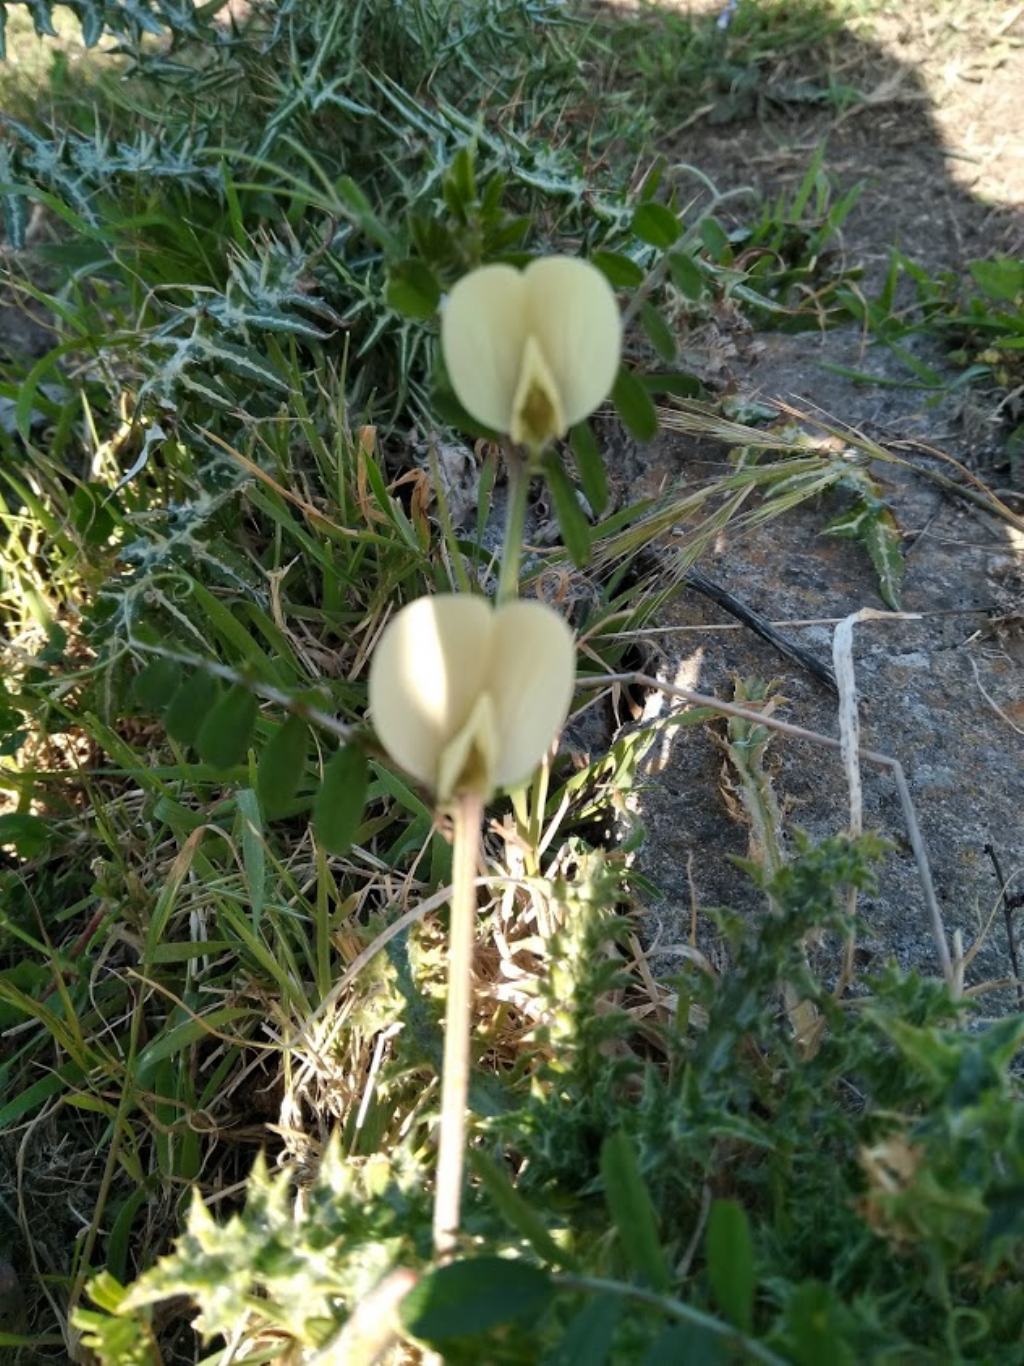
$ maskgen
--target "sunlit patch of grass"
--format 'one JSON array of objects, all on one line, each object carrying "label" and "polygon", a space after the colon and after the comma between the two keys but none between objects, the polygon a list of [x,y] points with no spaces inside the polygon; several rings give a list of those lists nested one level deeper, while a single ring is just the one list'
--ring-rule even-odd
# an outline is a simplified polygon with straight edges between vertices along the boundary
[{"label": "sunlit patch of grass", "polygon": [[65,104],[65,112],[76,105],[88,104],[90,90],[101,73],[109,69],[109,59],[101,49],[84,47],[81,28],[73,14],[63,6],[54,9],[51,16],[53,35],[40,35],[28,7],[17,6],[8,7],[4,36],[6,55],[0,63],[0,107],[6,115],[17,117],[31,116],[48,107],[51,112]]},{"label": "sunlit patch of grass", "polygon": [[[611,91],[632,94],[646,117],[645,133],[668,138],[699,118],[724,124],[750,117],[771,105],[807,103],[840,109],[856,99],[858,94],[841,76],[832,56],[834,45],[860,10],[845,0],[822,0],[796,5],[770,0],[741,0],[736,4],[692,8],[648,0],[639,4],[607,7],[596,28],[603,42]],[[800,62],[813,51],[813,76]]]}]

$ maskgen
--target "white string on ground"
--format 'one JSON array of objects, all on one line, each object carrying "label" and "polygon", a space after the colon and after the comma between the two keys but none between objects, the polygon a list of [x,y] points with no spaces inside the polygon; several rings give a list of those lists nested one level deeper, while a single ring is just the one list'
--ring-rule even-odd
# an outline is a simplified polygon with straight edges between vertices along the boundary
[{"label": "white string on ground", "polygon": [[[859,622],[869,620],[914,620],[916,615],[862,608],[839,621],[833,635],[833,668],[839,696],[838,711],[838,724],[840,735],[840,752],[847,783],[849,800],[849,833],[853,840],[863,835],[863,789],[860,762],[860,721],[853,656],[853,628]],[[841,995],[852,978],[856,937],[854,924],[859,893],[854,885],[848,889],[846,905],[851,924],[838,991]]]}]

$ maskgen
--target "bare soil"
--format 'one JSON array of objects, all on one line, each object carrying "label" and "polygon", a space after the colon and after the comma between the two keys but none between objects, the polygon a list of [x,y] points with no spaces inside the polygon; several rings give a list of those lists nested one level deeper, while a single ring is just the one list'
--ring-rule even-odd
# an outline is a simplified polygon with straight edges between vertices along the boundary
[{"label": "bare soil", "polygon": [[[931,267],[959,268],[971,257],[1024,253],[1024,6],[933,6],[913,3],[876,20],[871,39],[850,32],[821,57],[822,70],[779,71],[780,89],[796,74],[825,81],[829,70],[867,95],[845,112],[761,99],[757,117],[723,127],[695,122],[668,152],[707,171],[722,189],[750,183],[764,196],[795,189],[815,148],[826,140],[826,165],[840,187],[863,183],[863,194],[844,232],[844,251],[865,267],[865,290],[877,283],[894,244]],[[855,660],[862,701],[863,744],[899,757],[907,772],[948,931],[979,950],[967,970],[968,986],[1005,981],[1010,972],[1009,946],[988,844],[1018,891],[1024,874],[1024,536],[912,475],[896,477],[882,469],[905,540],[904,608],[921,619],[864,623],[855,630]],[[860,385],[822,368],[827,361],[903,381],[906,371],[851,326],[820,335],[732,334],[720,323],[707,367],[722,392],[817,407],[882,443],[921,439],[1003,483],[998,428],[983,400],[935,396],[912,388]],[[649,758],[639,812],[648,832],[639,865],[663,896],[652,908],[649,941],[669,971],[677,946],[690,935],[692,907],[762,905],[750,882],[722,855],[747,853],[749,833],[722,788],[723,752],[710,733],[690,728],[657,745]],[[861,546],[819,535],[838,506],[805,506],[741,540],[727,534],[700,567],[771,620],[841,618],[863,606],[883,608],[873,570]],[[661,678],[728,698],[735,677],[776,679],[787,701],[778,714],[810,729],[837,734],[835,700],[821,685],[690,590],[663,612],[654,644]],[[932,974],[938,968],[918,879],[892,783],[884,774],[865,774],[865,822],[896,842],[882,870],[878,896],[862,899],[859,963],[870,970],[888,958]],[[819,837],[846,827],[848,792],[837,755],[788,740],[773,743],[774,783],[790,824]],[[687,437],[665,435],[643,451],[623,453],[622,473],[632,492],[706,474],[709,451]],[[833,627],[784,628],[828,661]],[[1011,1007],[1014,996],[1006,987],[983,994],[985,1012]],[[698,914],[698,937],[715,953],[710,921]],[[700,349],[699,334],[683,343]]]}]

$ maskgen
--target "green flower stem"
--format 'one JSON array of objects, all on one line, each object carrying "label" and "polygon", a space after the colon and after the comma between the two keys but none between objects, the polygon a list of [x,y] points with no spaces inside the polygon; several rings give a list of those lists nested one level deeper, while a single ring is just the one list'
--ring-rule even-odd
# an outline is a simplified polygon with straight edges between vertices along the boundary
[{"label": "green flower stem", "polygon": [[520,569],[529,485],[530,470],[526,461],[518,451],[506,447],[506,460],[508,471],[508,489],[505,531],[496,600],[496,606],[501,606],[518,597]]},{"label": "green flower stem", "polygon": [[477,794],[459,796],[454,814],[453,873],[450,919],[447,991],[438,1156],[433,1223],[434,1250],[439,1260],[449,1257],[455,1248],[459,1231],[464,1161],[467,1103],[470,1066],[472,968],[477,902],[476,879],[481,843],[483,799]]}]

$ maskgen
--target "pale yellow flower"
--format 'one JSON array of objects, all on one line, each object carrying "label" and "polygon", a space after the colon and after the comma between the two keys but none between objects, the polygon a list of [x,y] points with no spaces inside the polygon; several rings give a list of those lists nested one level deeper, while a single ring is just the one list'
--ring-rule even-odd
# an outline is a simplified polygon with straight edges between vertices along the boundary
[{"label": "pale yellow flower", "polygon": [[553,256],[535,259],[522,272],[504,264],[486,265],[464,276],[452,289],[441,315],[441,341],[448,376],[463,407],[477,421],[536,451],[597,408],[612,389],[620,359],[622,330],[618,307],[612,288],[598,269],[580,258]]},{"label": "pale yellow flower", "polygon": [[389,622],[374,652],[369,677],[369,703],[376,732],[391,758],[443,801],[469,792],[488,798],[497,786],[512,786],[527,778],[546,752],[566,719],[574,688],[575,650],[572,634],[564,620],[547,605],[534,601],[515,601],[494,610],[486,600],[464,593],[419,598],[406,606]]}]

